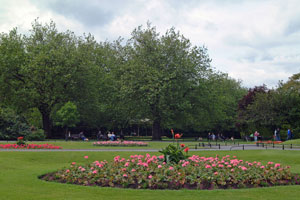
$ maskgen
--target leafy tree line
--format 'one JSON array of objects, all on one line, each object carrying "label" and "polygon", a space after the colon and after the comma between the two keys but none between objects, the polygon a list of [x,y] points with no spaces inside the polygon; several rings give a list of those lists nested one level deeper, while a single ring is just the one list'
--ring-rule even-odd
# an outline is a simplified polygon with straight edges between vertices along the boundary
[{"label": "leafy tree line", "polygon": [[263,137],[272,138],[274,134],[274,130],[277,128],[281,129],[282,138],[286,138],[287,129],[293,129],[295,139],[300,137],[300,73],[291,76],[288,81],[284,83],[281,81],[276,89],[269,89],[265,86],[256,87],[249,90],[247,95],[245,95],[239,103],[238,120],[238,126],[243,135],[248,135],[256,130],[262,133]]},{"label": "leafy tree line", "polygon": [[153,139],[158,140],[165,134],[164,130],[171,128],[195,132],[215,131],[222,132],[231,132],[236,131],[235,126],[237,115],[238,102],[246,92],[239,82],[212,68],[210,64],[211,60],[205,47],[193,46],[190,41],[173,28],[169,29],[162,36],[149,22],[145,28],[140,26],[133,30],[130,39],[125,42],[122,38],[112,42],[97,42],[91,34],[77,36],[71,31],[59,32],[53,21],[44,25],[34,20],[30,34],[19,34],[16,28],[7,33],[0,34],[0,107],[13,110],[18,115],[24,117],[28,124],[43,128],[48,138],[53,137],[53,128],[58,125],[66,129],[77,125],[97,129],[116,129],[121,130],[129,127],[131,122],[145,120],[151,123]]}]

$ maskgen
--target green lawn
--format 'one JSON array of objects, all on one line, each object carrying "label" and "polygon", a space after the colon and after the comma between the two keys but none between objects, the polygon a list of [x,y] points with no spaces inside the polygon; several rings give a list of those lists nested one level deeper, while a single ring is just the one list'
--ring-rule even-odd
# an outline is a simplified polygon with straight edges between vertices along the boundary
[{"label": "green lawn", "polygon": [[284,144],[288,144],[299,145],[300,147],[300,139],[292,139],[294,140],[289,140],[284,142]]},{"label": "green lawn", "polygon": [[[32,142],[28,142],[26,143],[44,144],[46,143],[55,145],[63,147],[63,149],[161,149],[165,147],[169,144],[173,144],[175,142],[171,141],[164,141],[160,142],[152,141],[144,141],[149,144],[147,145],[149,146],[133,147],[106,147],[94,146],[92,143],[96,141],[90,141],[86,142],[82,141],[67,141],[67,142],[63,140],[52,140],[48,141],[44,141],[38,142],[36,141]],[[196,143],[197,144],[201,143],[203,142],[192,141],[179,140],[180,143],[184,143],[185,144],[191,148],[195,148]],[[15,143],[14,141],[8,141],[10,142],[5,141],[1,141],[0,144]],[[233,142],[230,141],[225,143],[229,145],[233,145]],[[225,144],[224,142],[223,142],[217,142],[224,146]],[[254,142],[248,142],[249,145],[250,144],[254,144]],[[206,141],[202,143],[208,144]],[[216,144],[216,142],[212,142],[212,144]],[[247,142],[243,142],[243,144],[247,143]],[[237,143],[238,142],[234,143],[237,144]]]},{"label": "green lawn", "polygon": [[[83,156],[88,155],[90,162],[97,160],[112,160],[114,156],[119,155],[126,157],[132,154],[129,152],[12,152],[0,151],[0,199],[17,200],[47,199],[68,200],[85,199],[89,200],[100,199],[141,199],[145,200],[150,199],[181,199],[201,199],[205,200],[218,199],[227,200],[231,199],[248,200],[260,200],[299,199],[300,193],[300,186],[285,186],[265,188],[230,190],[196,191],[198,190],[144,190],[124,189],[110,188],[90,187],[50,182],[39,180],[37,177],[42,174],[56,170],[69,165],[72,161],[85,163]],[[251,161],[257,160],[262,162],[273,161],[292,166],[292,172],[300,173],[300,151],[264,150],[250,151],[217,151],[219,152],[211,151],[196,152],[205,156],[220,154],[218,155],[235,155],[239,158]]]},{"label": "green lawn", "polygon": [[[90,141],[86,142],[82,141],[66,141],[68,142],[61,140],[54,140],[50,141],[32,142],[28,142],[26,143],[44,144],[46,143],[55,145],[63,147],[63,149],[160,149],[165,147],[169,144],[173,144],[173,142],[171,141],[160,142],[146,141],[147,144],[148,142],[148,146],[130,147],[126,147],[102,146],[104,147],[98,146],[94,146],[93,143],[95,141]],[[195,145],[200,143],[198,142],[183,142],[183,141],[179,143],[183,143],[189,146],[194,148]],[[2,141],[0,144],[14,143],[16,142],[8,142]]]}]

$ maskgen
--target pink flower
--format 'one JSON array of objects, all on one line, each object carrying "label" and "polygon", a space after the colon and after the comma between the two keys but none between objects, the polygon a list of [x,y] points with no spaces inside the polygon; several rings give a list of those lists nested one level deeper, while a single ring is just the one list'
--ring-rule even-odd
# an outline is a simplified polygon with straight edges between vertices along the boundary
[{"label": "pink flower", "polygon": [[127,177],[127,174],[123,174],[123,177]]},{"label": "pink flower", "polygon": [[272,162],[268,162],[268,165],[272,165],[274,163]]},{"label": "pink flower", "polygon": [[67,168],[66,173],[69,173],[71,171],[68,169]]},{"label": "pink flower", "polygon": [[218,172],[214,172],[214,175],[218,175]]},{"label": "pink flower", "polygon": [[152,177],[152,175],[149,175],[148,178],[151,179]]},{"label": "pink flower", "polygon": [[231,165],[227,165],[228,169],[229,168],[233,167]]},{"label": "pink flower", "polygon": [[277,162],[274,167],[277,168],[281,167],[280,166],[279,162],[278,164]]},{"label": "pink flower", "polygon": [[231,172],[234,172],[234,169],[231,169]]},{"label": "pink flower", "polygon": [[84,170],[85,172],[85,168],[81,168],[82,173]]},{"label": "pink flower", "polygon": [[162,165],[158,165],[158,168],[162,168]]},{"label": "pink flower", "polygon": [[248,170],[247,169],[247,168],[243,166],[240,168],[244,171]]},{"label": "pink flower", "polygon": [[72,165],[75,165],[76,163],[77,162],[72,162]]},{"label": "pink flower", "polygon": [[96,174],[97,172],[97,170],[95,170],[91,173]]},{"label": "pink flower", "polygon": [[169,170],[173,170],[174,169],[171,165],[169,168]]},{"label": "pink flower", "polygon": [[213,168],[209,165],[206,165],[205,168],[208,169],[209,168]]},{"label": "pink flower", "polygon": [[123,165],[126,167],[130,166],[129,165],[129,162],[127,162]]},{"label": "pink flower", "polygon": [[135,172],[137,170],[133,169],[132,168],[131,172]]},{"label": "pink flower", "polygon": [[84,156],[85,159],[88,159],[88,156]]},{"label": "pink flower", "polygon": [[266,167],[262,166],[259,168],[263,169]]}]

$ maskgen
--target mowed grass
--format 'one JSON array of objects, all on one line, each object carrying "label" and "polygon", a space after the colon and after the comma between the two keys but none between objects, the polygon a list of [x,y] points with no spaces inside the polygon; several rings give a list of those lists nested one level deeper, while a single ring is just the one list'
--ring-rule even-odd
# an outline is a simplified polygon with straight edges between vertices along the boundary
[{"label": "mowed grass", "polygon": [[[125,157],[137,153],[125,152],[14,152],[0,151],[0,199],[11,200],[31,200],[35,199],[52,200],[83,200],[114,199],[118,200],[137,199],[157,199],[161,200],[168,199],[177,199],[184,200],[195,199],[210,200],[215,199],[230,200],[234,199],[243,200],[264,200],[299,199],[300,193],[300,186],[283,186],[251,189],[217,190],[144,190],[92,187],[83,186],[42,181],[37,176],[69,166],[71,162],[83,163],[98,160],[104,160],[112,161],[114,156],[118,155]],[[198,154],[203,156],[228,155],[236,155],[238,158],[251,161],[260,161],[264,163],[271,161],[277,162],[291,166],[291,170],[296,173],[300,173],[300,151],[266,150],[252,150],[250,151],[211,151],[191,152],[189,153]],[[86,155],[90,156],[87,161],[82,157]],[[145,155],[145,152],[140,153]]]},{"label": "mowed grass", "polygon": [[[89,142],[81,141],[71,141],[55,140],[51,140],[49,141],[40,141],[26,142],[29,144],[33,143],[38,144],[47,144],[45,143],[51,144],[56,146],[60,146],[64,149],[160,149],[164,148],[168,145],[171,144],[175,144],[176,146],[176,142],[168,141],[160,142],[150,141],[146,141],[147,144],[148,142],[148,146],[142,146],[126,147],[118,146],[120,147],[114,146],[96,146],[92,144],[96,141],[87,141]],[[181,141],[179,143],[183,143],[192,148],[194,148],[196,144],[199,144],[199,142],[195,142],[187,141],[189,142]],[[3,140],[0,144],[4,144],[11,143],[11,144],[16,143],[15,141],[11,141],[7,142]]]},{"label": "mowed grass", "polygon": [[[148,145],[148,146],[125,147],[109,146],[95,146],[92,144],[96,141],[87,141],[89,142],[81,141],[74,141],[54,140],[50,140],[48,141],[27,141],[27,143],[32,144],[30,143],[41,144],[46,144],[46,143],[58,146],[60,146],[64,149],[160,149],[164,148],[168,145],[171,144],[175,144],[176,146],[176,141],[163,141],[159,142],[155,141],[143,141],[149,144]],[[202,147],[200,146],[199,148],[199,144],[205,143],[206,146],[209,143],[206,141],[201,142],[199,141],[191,141],[179,140],[179,143],[183,143],[189,147],[194,149],[196,144],[198,149]],[[239,141],[234,143],[232,141],[224,142],[218,142],[220,141],[216,142],[222,146],[227,145],[237,145],[238,142],[241,144],[254,144],[254,142],[247,142]],[[16,143],[16,141],[0,141],[0,144]],[[214,140],[211,144],[215,145],[216,143]]]}]

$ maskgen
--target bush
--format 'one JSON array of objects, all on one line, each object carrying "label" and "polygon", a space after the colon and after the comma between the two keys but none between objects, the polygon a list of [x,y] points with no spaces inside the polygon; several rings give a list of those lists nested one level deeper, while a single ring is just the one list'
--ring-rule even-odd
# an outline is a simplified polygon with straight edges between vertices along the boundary
[{"label": "bush", "polygon": [[43,141],[47,138],[46,137],[44,133],[44,130],[40,129],[38,129],[36,130],[31,132],[30,134],[26,135],[25,139],[29,141]]},{"label": "bush", "polygon": [[7,140],[11,139],[15,140],[20,136],[24,136],[29,134],[30,132],[30,127],[26,121],[23,117],[17,114],[12,109],[8,108],[1,108],[0,106],[0,139]]}]

